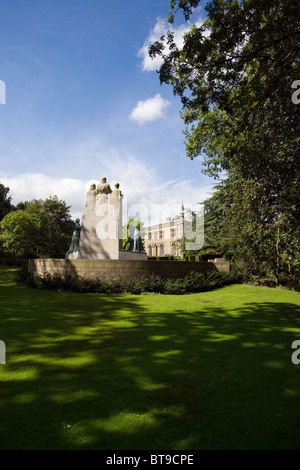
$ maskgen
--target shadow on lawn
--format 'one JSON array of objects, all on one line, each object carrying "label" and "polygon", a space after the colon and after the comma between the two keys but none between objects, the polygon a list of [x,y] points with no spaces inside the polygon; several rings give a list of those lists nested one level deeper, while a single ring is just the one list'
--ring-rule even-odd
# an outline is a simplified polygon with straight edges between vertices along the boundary
[{"label": "shadow on lawn", "polygon": [[5,449],[153,449],[194,449],[299,448],[299,409],[300,371],[291,362],[291,342],[296,339],[294,329],[300,328],[300,317],[294,304],[265,303],[244,305],[242,310],[230,312],[202,302],[200,295],[197,311],[186,312],[178,298],[177,311],[167,312],[165,308],[154,314],[147,306],[146,297],[85,295],[47,292],[9,286],[0,288],[1,338],[7,343],[7,364],[0,369],[0,448]]}]

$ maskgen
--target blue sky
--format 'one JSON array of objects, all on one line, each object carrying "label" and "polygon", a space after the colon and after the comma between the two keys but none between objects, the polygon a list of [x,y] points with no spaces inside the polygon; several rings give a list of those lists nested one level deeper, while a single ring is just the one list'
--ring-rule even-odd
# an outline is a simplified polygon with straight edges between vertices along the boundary
[{"label": "blue sky", "polygon": [[[0,7],[1,20],[0,43],[0,78],[6,85],[6,103],[0,105],[0,181],[9,186],[13,202],[57,195],[72,206],[71,212],[74,217],[81,216],[84,208],[86,192],[91,182],[98,182],[105,175],[111,185],[118,182],[129,203],[159,204],[163,203],[181,206],[182,199],[186,205],[204,201],[216,181],[201,174],[201,159],[191,161],[186,157],[182,131],[184,126],[180,116],[181,103],[178,97],[174,97],[170,86],[161,86],[155,69],[158,64],[151,61],[147,54],[148,45],[165,31],[169,5],[168,0],[134,0],[109,2],[101,0],[1,0]],[[175,28],[178,42],[187,25],[179,18]],[[202,21],[201,10],[195,14],[195,21]]]}]

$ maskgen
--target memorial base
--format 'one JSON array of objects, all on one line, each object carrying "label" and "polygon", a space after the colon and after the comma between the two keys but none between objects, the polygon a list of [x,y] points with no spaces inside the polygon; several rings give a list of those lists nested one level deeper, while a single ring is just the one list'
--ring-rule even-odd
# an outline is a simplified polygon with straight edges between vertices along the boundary
[{"label": "memorial base", "polygon": [[80,251],[71,253],[65,255],[66,260],[86,259],[103,260],[147,260],[147,256],[146,252],[136,252],[126,251],[121,250],[117,253],[110,253],[109,255],[105,253],[87,253],[81,254]]},{"label": "memorial base", "polygon": [[[213,263],[209,262],[175,261],[165,260],[167,261],[160,261],[145,259],[141,260],[136,258],[134,259],[121,259],[117,260],[105,259],[31,259],[28,266],[29,272],[35,275],[42,276],[46,273],[53,275],[58,275],[62,276],[69,275],[77,275],[85,278],[98,279],[123,278],[131,278],[139,276],[146,276],[152,274],[161,276],[159,277],[176,279],[184,277],[191,272],[195,272],[202,273],[216,269]],[[144,255],[140,253],[128,253],[129,256]]]}]

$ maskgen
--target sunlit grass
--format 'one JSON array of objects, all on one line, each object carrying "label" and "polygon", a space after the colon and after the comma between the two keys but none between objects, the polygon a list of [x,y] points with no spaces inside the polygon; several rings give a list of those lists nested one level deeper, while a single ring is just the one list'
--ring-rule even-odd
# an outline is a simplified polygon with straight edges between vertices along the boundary
[{"label": "sunlit grass", "polygon": [[215,449],[300,449],[300,367],[291,363],[291,343],[300,338],[300,295],[295,292],[242,285],[231,286],[208,293],[175,296],[159,295],[118,295],[78,294],[37,290],[17,286],[14,281],[14,269],[1,267],[0,272],[0,339],[6,342],[7,363],[0,366],[0,449],[162,449],[166,450]]}]

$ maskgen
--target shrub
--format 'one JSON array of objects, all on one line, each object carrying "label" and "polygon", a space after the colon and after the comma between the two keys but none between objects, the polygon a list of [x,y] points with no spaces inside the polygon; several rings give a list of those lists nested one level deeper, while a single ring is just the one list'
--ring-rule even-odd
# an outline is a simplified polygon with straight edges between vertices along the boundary
[{"label": "shrub", "polygon": [[177,295],[186,294],[187,292],[186,288],[182,279],[175,279],[177,280],[171,279],[167,279],[165,283],[165,286],[164,293],[167,294]]},{"label": "shrub", "polygon": [[163,278],[154,274],[132,278],[92,279],[85,278],[74,274],[66,274],[64,275],[44,273],[43,276],[35,276],[28,272],[27,266],[23,265],[19,270],[17,276],[18,283],[32,287],[46,289],[69,291],[84,293],[93,293],[116,294],[129,293],[138,295],[143,293],[182,294],[207,291],[222,287],[230,284],[243,282],[243,277],[239,272],[225,273],[215,270],[205,273],[199,273],[191,272],[183,278],[179,279],[173,279]]}]

